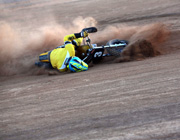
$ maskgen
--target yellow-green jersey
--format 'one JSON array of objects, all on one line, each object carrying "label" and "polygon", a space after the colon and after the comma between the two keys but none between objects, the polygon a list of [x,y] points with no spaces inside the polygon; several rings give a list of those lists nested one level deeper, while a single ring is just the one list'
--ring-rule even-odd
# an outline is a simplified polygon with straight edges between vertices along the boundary
[{"label": "yellow-green jersey", "polygon": [[50,62],[53,68],[57,69],[62,72],[67,70],[66,61],[69,57],[75,56],[75,46],[80,46],[81,42],[82,42],[82,38],[76,38],[78,37],[74,34],[69,34],[71,35],[68,35],[64,37],[64,41],[65,47],[63,48],[57,48],[51,51],[50,56]]}]

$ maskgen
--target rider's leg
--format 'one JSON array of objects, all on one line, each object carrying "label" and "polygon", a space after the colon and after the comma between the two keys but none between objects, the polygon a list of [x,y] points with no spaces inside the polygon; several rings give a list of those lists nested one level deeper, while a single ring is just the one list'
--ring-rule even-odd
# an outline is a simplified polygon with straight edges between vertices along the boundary
[{"label": "rider's leg", "polygon": [[44,67],[45,68],[52,69],[53,68],[50,62],[50,55],[51,51],[49,51],[44,53],[43,53],[39,55],[39,61],[34,63],[36,64],[35,65],[39,67]]},{"label": "rider's leg", "polygon": [[44,62],[50,62],[50,55],[51,51],[50,51],[43,53],[39,55],[39,61]]}]

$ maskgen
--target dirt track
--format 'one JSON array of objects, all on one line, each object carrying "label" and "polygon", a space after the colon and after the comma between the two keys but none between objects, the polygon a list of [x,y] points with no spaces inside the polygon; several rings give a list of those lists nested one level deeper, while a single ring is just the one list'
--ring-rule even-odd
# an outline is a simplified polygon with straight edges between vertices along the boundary
[{"label": "dirt track", "polygon": [[[42,75],[29,75],[1,76],[0,81],[0,140],[67,140],[74,139],[87,140],[91,139],[96,140],[150,140],[154,139],[169,140],[176,140],[180,139],[180,61],[180,44],[179,40],[180,34],[180,23],[179,19],[180,13],[179,8],[180,4],[179,0],[154,0],[150,1],[138,0],[134,1],[126,0],[115,0],[112,2],[104,0],[79,1],[67,3],[57,3],[56,5],[47,3],[43,5],[38,1],[38,5],[33,5],[29,7],[14,9],[17,16],[13,16],[14,12],[9,12],[9,17],[5,13],[1,16],[3,20],[14,22],[21,22],[17,24],[26,25],[31,28],[29,24],[32,22],[36,24],[36,19],[39,19],[38,23],[49,21],[45,18],[49,13],[49,17],[53,13],[57,19],[57,22],[62,23],[66,22],[78,15],[86,17],[87,14],[97,20],[100,31],[108,25],[122,24],[131,25],[142,25],[157,22],[162,22],[166,24],[171,24],[172,33],[170,39],[164,44],[167,54],[155,57],[146,59],[142,61],[136,61],[124,63],[106,63],[93,66],[87,72],[68,74],[62,74],[54,76]],[[30,23],[29,18],[21,19],[24,14],[32,19]],[[66,7],[73,7],[71,11]],[[41,14],[42,9],[46,9]],[[90,11],[91,7],[95,9]],[[86,8],[88,3],[89,9]],[[29,14],[33,12],[33,15]]]}]

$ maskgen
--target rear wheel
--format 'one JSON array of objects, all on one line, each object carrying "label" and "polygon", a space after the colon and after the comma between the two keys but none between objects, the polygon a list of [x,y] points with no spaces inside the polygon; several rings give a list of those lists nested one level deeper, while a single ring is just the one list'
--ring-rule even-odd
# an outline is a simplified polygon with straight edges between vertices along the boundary
[{"label": "rear wheel", "polygon": [[120,44],[124,44],[124,45],[120,47],[116,47],[112,48],[111,47],[107,48],[106,49],[109,54],[115,56],[119,57],[120,55],[120,54],[124,48],[128,45],[128,41],[124,40],[115,39],[108,41],[106,45],[111,45]]}]

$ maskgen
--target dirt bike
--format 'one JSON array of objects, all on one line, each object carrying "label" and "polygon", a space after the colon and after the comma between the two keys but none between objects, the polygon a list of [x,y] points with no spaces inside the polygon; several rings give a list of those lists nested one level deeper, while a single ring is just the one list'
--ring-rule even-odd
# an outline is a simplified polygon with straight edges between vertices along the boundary
[{"label": "dirt bike", "polygon": [[[98,63],[103,57],[112,56],[120,56],[120,54],[124,48],[128,45],[128,41],[124,40],[115,39],[108,41],[106,45],[98,46],[96,45],[98,44],[91,44],[91,40],[89,36],[83,39],[83,45],[79,46],[76,50],[76,56],[77,56],[82,60],[88,64],[91,62],[96,63]],[[51,64],[49,62],[49,56],[51,51],[49,51],[40,56],[41,58],[44,62],[37,61],[36,60],[35,65],[39,67],[52,68]],[[81,31],[86,31],[89,33],[93,33],[97,32],[97,28],[95,27],[88,27],[90,28],[85,28]],[[64,45],[60,45],[62,46],[58,46],[57,48],[63,48],[66,46]]]},{"label": "dirt bike", "polygon": [[[91,44],[91,40],[89,36],[83,39],[83,45],[79,46],[76,50],[76,56],[77,56],[82,59],[82,60],[88,64],[91,62],[96,63],[100,61],[103,57],[111,56],[115,56],[119,57],[123,49],[128,45],[128,41],[124,40],[115,39],[111,40],[108,41],[104,47],[104,45],[98,46],[96,45],[98,44]],[[89,33],[93,33],[97,32],[97,28],[95,27],[88,27],[90,28],[85,28],[81,31],[87,31]]]}]

